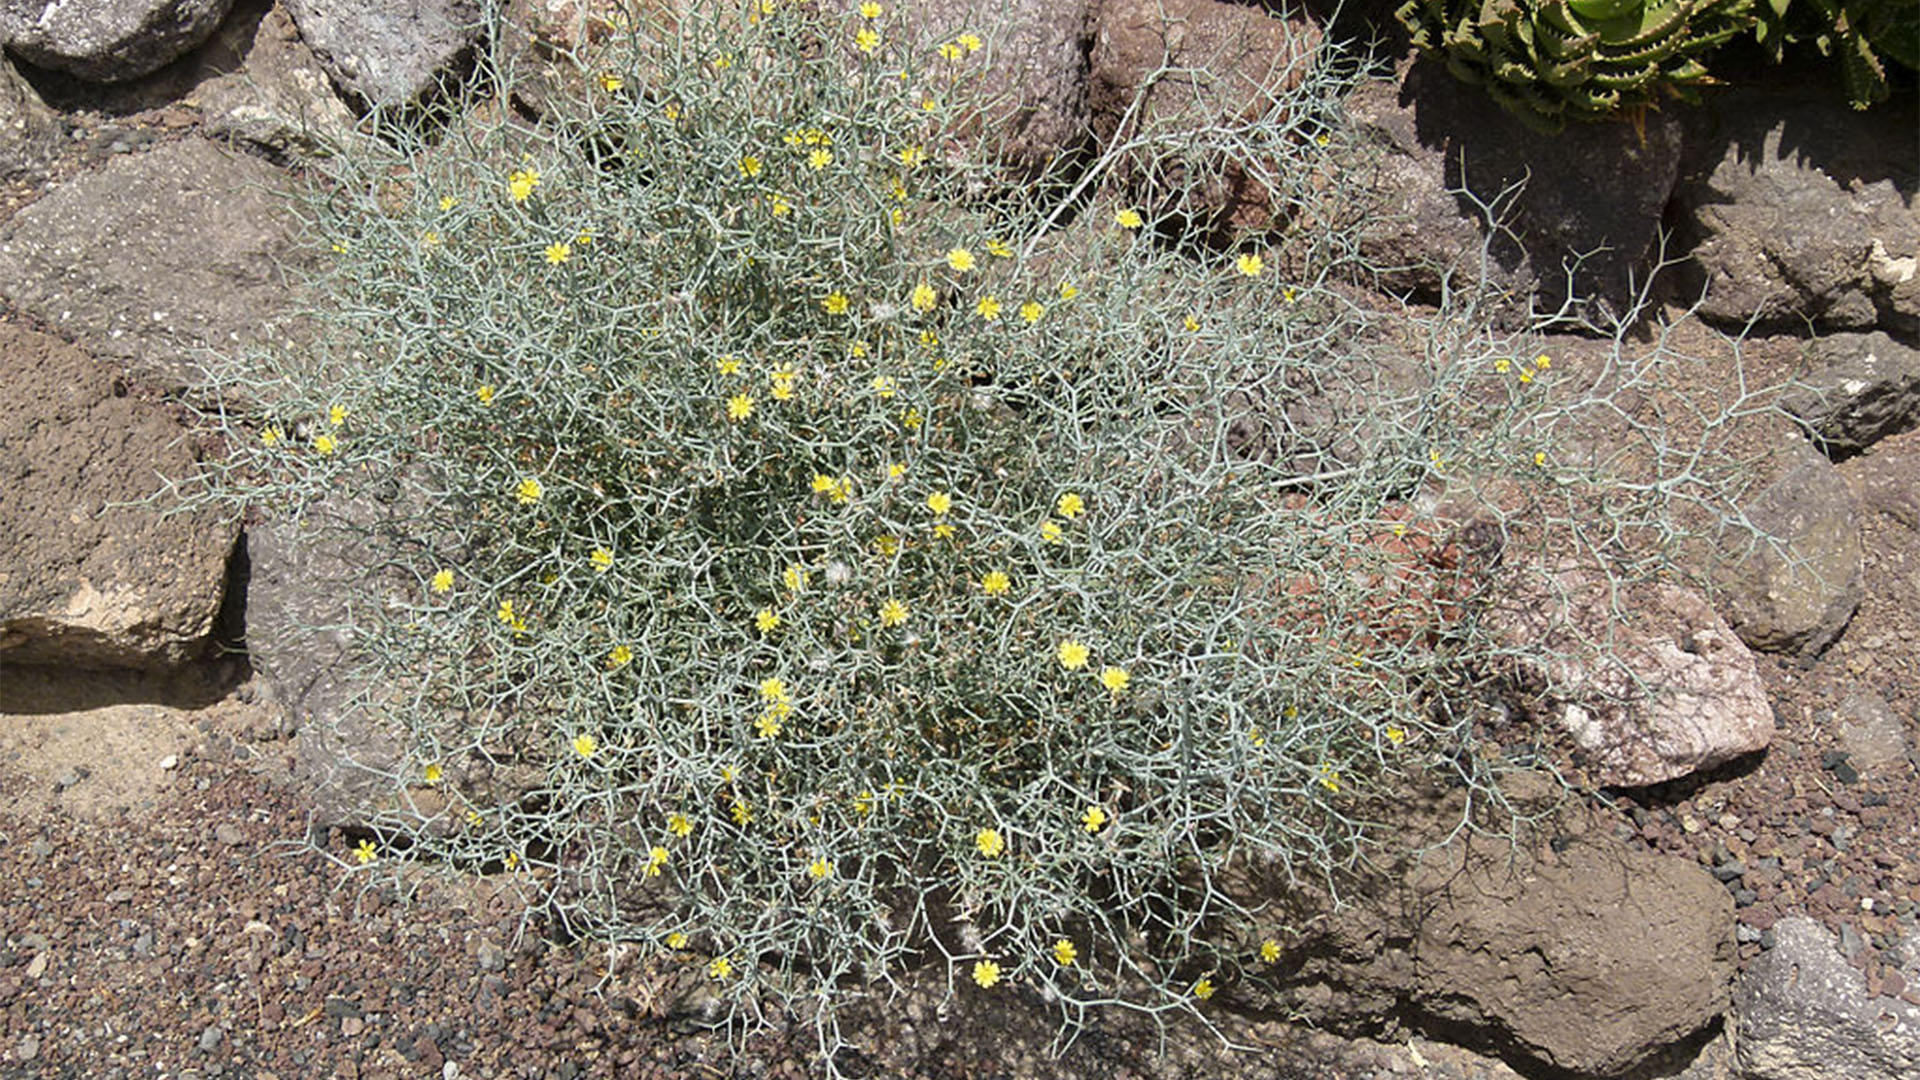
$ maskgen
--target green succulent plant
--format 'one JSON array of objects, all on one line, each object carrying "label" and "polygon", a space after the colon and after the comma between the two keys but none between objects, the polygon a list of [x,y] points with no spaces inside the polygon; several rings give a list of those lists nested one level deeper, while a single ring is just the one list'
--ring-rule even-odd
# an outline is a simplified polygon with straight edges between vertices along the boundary
[{"label": "green succulent plant", "polygon": [[1668,96],[1695,101],[1694,88],[1714,82],[1703,61],[1704,56],[1753,24],[1750,0],[1410,0],[1396,12],[1419,48],[1444,58],[1454,77],[1485,87],[1494,99],[1530,126],[1549,132],[1561,130],[1567,120],[1597,121]]},{"label": "green succulent plant", "polygon": [[1889,97],[1888,61],[1913,69],[1920,69],[1920,0],[1809,0],[1795,5],[1791,0],[1771,0],[1756,7],[1755,37],[1777,62],[1789,43],[1811,42],[1826,56],[1838,58],[1848,98],[1853,107],[1860,110]]}]

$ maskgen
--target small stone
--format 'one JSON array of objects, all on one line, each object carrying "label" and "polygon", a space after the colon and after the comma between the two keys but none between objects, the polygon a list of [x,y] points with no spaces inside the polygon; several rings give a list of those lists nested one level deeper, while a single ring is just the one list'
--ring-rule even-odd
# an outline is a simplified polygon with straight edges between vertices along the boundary
[{"label": "small stone", "polygon": [[219,842],[228,846],[237,846],[244,842],[246,833],[237,825],[230,822],[223,822],[215,826],[214,833],[215,837]]},{"label": "small stone", "polygon": [[179,766],[179,759],[177,755],[170,754],[160,760],[159,767],[164,771],[171,771],[175,769]]},{"label": "small stone", "polygon": [[52,843],[43,838],[36,838],[30,846],[31,853],[38,858],[46,858],[54,853],[55,848]]},{"label": "small stone", "polygon": [[343,1036],[350,1038],[358,1036],[365,1030],[366,1024],[362,1018],[355,1016],[351,1016],[341,1019],[341,1032]]},{"label": "small stone", "polygon": [[46,972],[50,963],[50,954],[43,951],[36,954],[27,966],[25,974],[28,979],[40,979]]},{"label": "small stone", "polygon": [[1723,883],[1730,883],[1744,877],[1747,872],[1747,867],[1738,859],[1729,859],[1712,868],[1712,874]]},{"label": "small stone", "polygon": [[224,1037],[225,1033],[223,1027],[217,1025],[210,1025],[201,1032],[198,1041],[198,1045],[202,1052],[210,1054],[217,1049]]},{"label": "small stone", "polygon": [[505,966],[505,955],[503,950],[497,945],[491,942],[482,942],[477,951],[477,961],[482,970],[496,972],[503,970]]},{"label": "small stone", "polygon": [[27,1035],[20,1040],[16,1052],[18,1059],[22,1061],[31,1061],[37,1058],[40,1051],[40,1040],[35,1035]]}]

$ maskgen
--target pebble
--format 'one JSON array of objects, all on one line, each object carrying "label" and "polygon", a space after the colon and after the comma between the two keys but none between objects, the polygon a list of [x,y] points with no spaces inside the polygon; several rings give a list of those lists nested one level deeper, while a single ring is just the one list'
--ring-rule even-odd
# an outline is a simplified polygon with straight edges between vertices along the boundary
[{"label": "pebble", "polygon": [[179,759],[177,755],[170,754],[159,761],[159,767],[164,771],[171,771],[177,768],[179,764]]},{"label": "pebble", "polygon": [[499,946],[491,942],[482,942],[479,946],[477,952],[478,965],[485,971],[496,972],[503,970],[505,966],[505,953]]},{"label": "pebble", "polygon": [[215,826],[214,833],[215,837],[219,842],[228,846],[237,846],[245,841],[245,833],[239,826],[231,822],[223,822]]},{"label": "pebble", "polygon": [[56,849],[54,845],[44,838],[35,838],[30,847],[31,853],[37,858],[45,858],[53,854]]},{"label": "pebble", "polygon": [[40,1041],[35,1035],[27,1035],[20,1040],[16,1050],[16,1057],[22,1061],[32,1061],[38,1057],[40,1050]]},{"label": "pebble", "polygon": [[25,974],[28,979],[40,979],[46,972],[50,963],[50,953],[42,951],[34,956],[27,966]]},{"label": "pebble", "polygon": [[201,1032],[198,1042],[199,1047],[203,1052],[211,1054],[217,1049],[225,1035],[224,1029],[219,1025],[210,1025]]}]

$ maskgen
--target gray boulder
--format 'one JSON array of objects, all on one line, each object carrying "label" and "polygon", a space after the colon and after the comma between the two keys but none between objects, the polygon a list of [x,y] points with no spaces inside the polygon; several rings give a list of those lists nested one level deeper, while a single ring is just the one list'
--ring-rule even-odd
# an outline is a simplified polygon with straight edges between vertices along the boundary
[{"label": "gray boulder", "polygon": [[1627,124],[1576,125],[1559,135],[1541,135],[1504,112],[1477,88],[1460,83],[1431,58],[1421,57],[1403,65],[1400,83],[1371,83],[1359,88],[1346,105],[1358,137],[1350,148],[1337,145],[1339,172],[1358,184],[1365,218],[1360,251],[1382,286],[1430,300],[1486,276],[1488,286],[1523,313],[1529,301],[1553,311],[1573,296],[1594,301],[1596,316],[1626,310],[1652,262],[1663,211],[1680,168],[1681,130],[1669,112],[1647,112],[1643,134]]},{"label": "gray boulder", "polygon": [[0,182],[17,179],[36,177],[55,154],[60,134],[59,119],[4,57],[0,55]]},{"label": "gray boulder", "polygon": [[1797,439],[1786,447],[1777,477],[1743,508],[1754,533],[1729,533],[1714,575],[1730,625],[1751,648],[1764,651],[1815,656],[1837,638],[1861,602],[1864,554],[1859,529],[1859,501],[1834,465]]},{"label": "gray boulder", "polygon": [[54,338],[0,323],[0,377],[8,387],[9,407],[0,411],[0,662],[87,668],[162,669],[202,656],[224,597],[227,561],[238,527],[210,510],[170,513],[177,506],[157,496],[167,480],[184,480],[196,469],[195,455],[180,424],[158,404],[136,397],[111,369]]},{"label": "gray boulder", "polygon": [[1684,239],[1692,249],[1693,286],[1706,292],[1699,311],[1704,316],[1743,327],[1750,322],[1787,328],[1868,329],[1878,325],[1908,333],[1920,328],[1920,220],[1913,207],[1920,175],[1912,135],[1920,121],[1911,100],[1859,113],[1840,108],[1823,90],[1817,99],[1791,90],[1739,88],[1715,96],[1707,109],[1687,111],[1686,163],[1676,198]]},{"label": "gray boulder", "polygon": [[0,42],[27,62],[97,82],[120,82],[143,76],[180,57],[207,39],[227,14],[231,0],[0,0]]},{"label": "gray boulder", "polygon": [[1746,1080],[1893,1080],[1920,1075],[1920,1008],[1896,998],[1871,998],[1863,975],[1845,962],[1831,933],[1808,917],[1794,914],[1773,925],[1774,946],[1753,961],[1739,981],[1733,1014],[1738,1058]]},{"label": "gray boulder", "polygon": [[1093,0],[922,0],[893,7],[902,21],[903,48],[926,51],[955,42],[962,33],[978,36],[982,46],[976,51],[961,49],[956,59],[939,59],[928,80],[930,90],[969,109],[961,131],[976,149],[1025,174],[1038,175],[1059,155],[1084,143],[1088,130],[1088,58],[1092,43],[1094,8]]},{"label": "gray boulder", "polygon": [[1920,427],[1920,351],[1900,343],[1881,331],[1866,333],[1838,333],[1811,343],[1806,354],[1812,370],[1800,380],[1807,386],[1782,403],[1810,429],[1821,448],[1835,459],[1859,453],[1881,438]]},{"label": "gray boulder", "polygon": [[354,137],[353,116],[339,98],[313,52],[302,40],[285,8],[276,5],[261,11],[250,3],[226,22],[199,56],[206,72],[187,98],[203,116],[202,130],[213,138],[251,145],[283,159],[322,154]]},{"label": "gray boulder", "polygon": [[95,357],[123,364],[169,389],[198,384],[196,358],[207,350],[231,350],[275,340],[286,332],[289,294],[284,271],[295,259],[292,219],[283,200],[287,182],[283,174],[259,159],[234,154],[208,141],[192,137],[142,153],[117,156],[100,169],[74,178],[19,212],[0,231],[0,298],[72,336]]},{"label": "gray boulder", "polygon": [[298,778],[315,805],[316,828],[365,824],[372,813],[390,804],[398,788],[393,778],[407,754],[404,736],[379,718],[380,694],[366,673],[356,644],[373,614],[361,607],[383,595],[376,574],[396,538],[380,528],[386,509],[371,500],[313,507],[299,520],[276,519],[249,530],[245,542],[249,564],[246,647],[271,701],[298,736],[296,756]]},{"label": "gray boulder", "polygon": [[287,7],[300,34],[338,85],[374,107],[408,106],[434,94],[442,78],[456,74],[480,38],[482,28],[480,6],[467,0],[287,0]]}]

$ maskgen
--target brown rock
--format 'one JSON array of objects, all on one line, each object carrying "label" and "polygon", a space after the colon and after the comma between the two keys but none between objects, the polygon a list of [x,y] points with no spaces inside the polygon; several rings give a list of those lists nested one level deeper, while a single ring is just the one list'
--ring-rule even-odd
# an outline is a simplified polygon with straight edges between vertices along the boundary
[{"label": "brown rock", "polygon": [[202,653],[223,597],[226,565],[237,525],[205,510],[166,516],[171,503],[145,501],[161,491],[165,478],[182,480],[196,468],[181,426],[160,409],[131,395],[106,367],[54,338],[10,326],[0,326],[0,363],[12,404],[0,413],[0,661],[85,667],[158,668],[187,661]]},{"label": "brown rock", "polygon": [[[1100,9],[1090,65],[1088,104],[1093,128],[1104,142],[1160,127],[1186,135],[1220,125],[1241,131],[1268,114],[1282,94],[1302,84],[1323,38],[1319,27],[1303,17],[1283,18],[1254,7],[1211,0],[1108,0]],[[1116,177],[1129,189],[1130,200],[1153,208],[1153,216],[1182,213],[1224,245],[1236,234],[1273,227],[1278,209],[1257,175],[1275,164],[1242,160],[1228,153],[1202,174],[1135,156],[1119,164]]]}]

